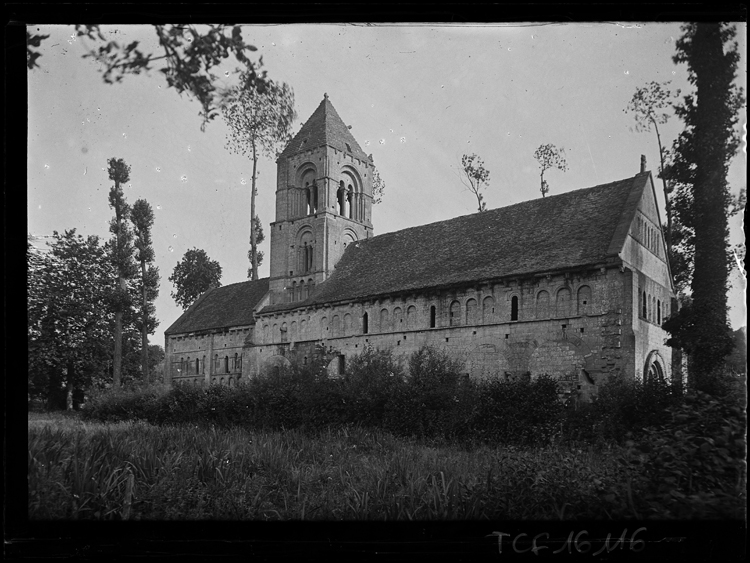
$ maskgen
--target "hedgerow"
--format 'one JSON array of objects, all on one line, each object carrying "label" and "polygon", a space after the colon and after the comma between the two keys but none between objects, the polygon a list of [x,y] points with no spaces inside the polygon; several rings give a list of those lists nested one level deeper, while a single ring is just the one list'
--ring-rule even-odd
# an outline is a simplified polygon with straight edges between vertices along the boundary
[{"label": "hedgerow", "polygon": [[443,351],[425,347],[409,357],[405,367],[390,351],[367,348],[348,362],[346,373],[340,378],[328,378],[323,362],[315,360],[304,366],[295,366],[255,378],[237,388],[214,386],[199,388],[190,386],[158,387],[104,393],[94,396],[85,407],[84,417],[108,422],[142,420],[157,424],[187,423],[200,425],[243,426],[249,429],[272,430],[297,428],[315,430],[351,424],[388,431],[398,436],[451,441],[469,445],[473,443],[540,446],[563,441],[603,447],[643,438],[671,417],[672,410],[685,401],[666,384],[614,381],[604,384],[592,402],[567,407],[560,401],[558,383],[551,377],[540,377],[533,380],[507,382],[496,379],[475,381],[463,376],[460,364]]}]

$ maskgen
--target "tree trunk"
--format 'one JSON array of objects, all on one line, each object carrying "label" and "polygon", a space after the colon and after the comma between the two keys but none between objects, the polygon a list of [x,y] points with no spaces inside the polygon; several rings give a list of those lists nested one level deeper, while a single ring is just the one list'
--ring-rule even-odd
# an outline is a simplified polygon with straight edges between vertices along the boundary
[{"label": "tree trunk", "polygon": [[255,209],[257,158],[257,153],[255,141],[253,141],[252,146],[253,170],[251,184],[251,215],[250,226],[251,234],[250,238],[251,246],[251,257],[252,277],[253,281],[258,279],[257,247],[255,228],[254,230],[254,219],[256,214]]},{"label": "tree trunk", "polygon": [[141,361],[142,367],[142,381],[145,383],[150,383],[148,360],[148,333],[147,324],[148,318],[147,303],[146,280],[146,265],[145,261],[141,260],[142,286],[142,328],[141,332],[142,340]]},{"label": "tree trunk", "polygon": [[728,167],[725,163],[728,139],[731,134],[722,118],[729,112],[726,106],[727,85],[717,80],[716,62],[723,59],[723,46],[719,24],[699,24],[693,41],[700,47],[692,63],[696,78],[696,115],[695,138],[699,144],[696,148],[696,167],[694,187],[695,233],[694,273],[691,285],[694,313],[699,320],[698,337],[691,360],[697,386],[710,393],[713,375],[731,349],[731,336],[727,321],[727,303],[728,261],[727,250],[728,224],[725,201],[727,190],[726,176]]},{"label": "tree trunk", "polygon": [[[113,387],[118,389],[121,385],[122,346],[122,323],[123,313],[122,309],[121,296],[115,313],[114,344],[113,373]],[[123,292],[126,291],[126,283],[124,277],[118,277],[120,288]]]},{"label": "tree trunk", "polygon": [[67,367],[66,388],[66,411],[73,411],[73,380],[75,373],[74,366],[69,362]]}]

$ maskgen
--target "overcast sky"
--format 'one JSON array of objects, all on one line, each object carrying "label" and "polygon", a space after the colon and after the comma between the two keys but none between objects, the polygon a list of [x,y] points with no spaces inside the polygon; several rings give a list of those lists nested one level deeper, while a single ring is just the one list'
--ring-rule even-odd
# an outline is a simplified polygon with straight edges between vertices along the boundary
[{"label": "overcast sky", "polygon": [[[640,154],[646,154],[650,170],[657,172],[658,152],[655,134],[633,132],[633,117],[623,112],[635,89],[651,81],[672,81],[673,87],[689,91],[686,66],[672,64],[675,40],[681,36],[679,24],[423,25],[309,25],[244,26],[244,40],[256,46],[270,78],[288,83],[294,90],[298,117],[296,133],[326,94],[365,152],[371,153],[386,185],[384,201],[373,210],[374,233],[379,234],[476,212],[476,198],[462,186],[458,173],[462,154],[478,153],[491,173],[485,200],[491,209],[539,197],[539,169],[533,155],[539,144],[552,143],[566,149],[569,172],[549,171],[546,175],[551,195],[631,177],[639,171]],[[70,26],[32,26],[50,37],[41,44],[40,68],[28,73],[28,230],[35,236],[70,229],[109,238],[107,158],[123,158],[131,167],[131,182],[124,190],[129,203],[145,197],[155,211],[154,245],[162,282],[156,309],[159,322],[155,342],[182,313],[169,294],[174,290],[167,278],[188,248],[202,248],[223,267],[223,285],[247,280],[251,162],[225,149],[227,128],[219,117],[201,133],[200,104],[169,89],[158,71],[126,78],[119,85],[105,85],[94,61],[82,58],[87,45]],[[268,276],[269,223],[274,220],[275,162],[260,162],[258,212],[268,237],[261,247],[267,256],[259,275]],[[106,35],[119,42],[141,41],[145,52],[158,50],[151,26],[102,27]],[[745,325],[744,282],[735,268],[731,276],[731,321],[734,328]],[[746,185],[746,152],[739,153],[729,172],[733,192]],[[746,90],[746,26],[737,29],[742,57],[739,75]],[[662,140],[669,146],[681,129],[676,117],[662,128]],[[732,243],[744,241],[740,216],[732,220]],[[230,65],[222,75],[228,85],[237,82]]]}]

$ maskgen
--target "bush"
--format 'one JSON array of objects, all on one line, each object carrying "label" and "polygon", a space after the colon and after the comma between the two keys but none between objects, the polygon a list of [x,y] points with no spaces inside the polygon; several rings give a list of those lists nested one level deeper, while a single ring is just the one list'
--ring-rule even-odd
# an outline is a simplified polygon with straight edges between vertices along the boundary
[{"label": "bush", "polygon": [[642,434],[647,427],[662,423],[667,415],[665,410],[680,400],[668,383],[656,381],[652,382],[628,381],[613,379],[602,385],[597,396],[589,403],[579,404],[577,408],[567,408],[561,422],[564,439],[575,442],[583,442],[600,445],[604,443],[623,443],[629,437]]},{"label": "bush", "polygon": [[668,418],[660,425],[647,429],[639,440],[626,442],[628,447],[627,461],[637,468],[639,496],[645,500],[641,509],[645,516],[659,518],[740,518],[744,516],[746,481],[745,447],[746,415],[741,405],[697,391],[689,393],[680,403],[667,407]]},{"label": "bush", "polygon": [[559,422],[563,407],[559,397],[559,387],[554,379],[544,376],[531,381],[504,382],[499,380],[484,381],[479,385],[478,402],[475,413],[475,427],[478,437],[484,442],[494,444],[500,443],[529,446],[534,445],[544,445],[550,443],[559,430]]}]

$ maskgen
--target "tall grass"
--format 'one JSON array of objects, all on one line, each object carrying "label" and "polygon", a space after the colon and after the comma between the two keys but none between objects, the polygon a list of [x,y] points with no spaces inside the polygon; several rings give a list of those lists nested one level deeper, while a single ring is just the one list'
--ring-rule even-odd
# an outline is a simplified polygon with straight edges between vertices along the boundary
[{"label": "tall grass", "polygon": [[252,432],[238,428],[179,426],[152,426],[144,422],[58,425],[30,420],[29,437],[29,515],[31,519],[82,518],[105,519],[324,519],[328,520],[509,519],[605,518],[609,515],[626,517],[604,501],[600,493],[604,488],[617,489],[621,471],[612,457],[591,451],[544,448],[529,450],[478,448],[471,451],[449,446],[434,447],[357,426],[332,429],[311,434],[296,430],[284,432]]}]

